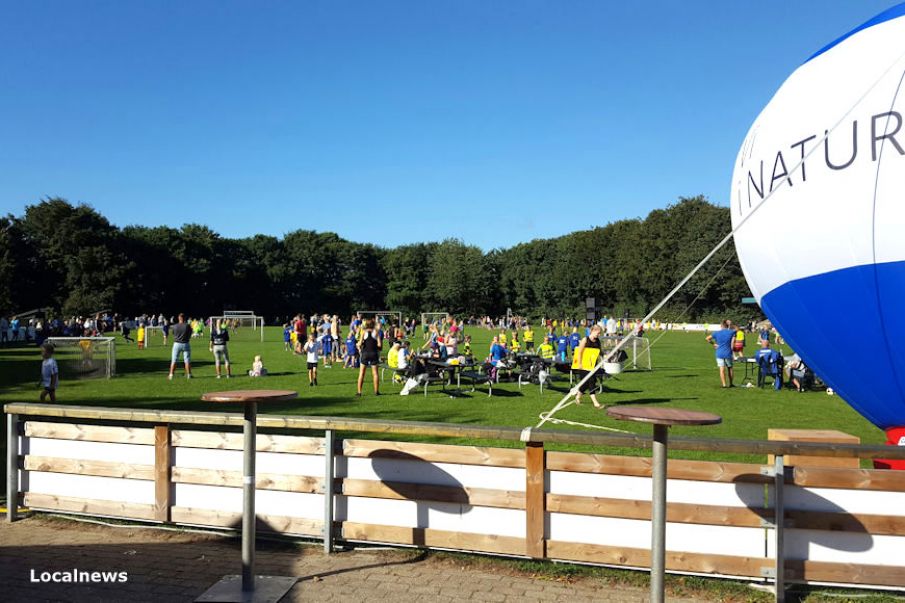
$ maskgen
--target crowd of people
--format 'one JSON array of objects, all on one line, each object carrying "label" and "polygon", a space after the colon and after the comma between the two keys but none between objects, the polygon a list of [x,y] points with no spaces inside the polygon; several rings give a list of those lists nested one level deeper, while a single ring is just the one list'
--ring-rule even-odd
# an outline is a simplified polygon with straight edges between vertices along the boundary
[{"label": "crowd of people", "polygon": [[[520,355],[533,355],[552,365],[564,366],[583,379],[575,400],[578,404],[588,392],[595,407],[601,407],[597,398],[597,375],[593,370],[601,354],[602,340],[630,332],[642,336],[646,329],[669,329],[672,324],[604,316],[598,321],[564,318],[543,318],[533,322],[523,316],[457,318],[439,313],[427,321],[390,314],[353,314],[344,322],[337,314],[316,313],[309,316],[297,315],[283,324],[283,350],[305,357],[309,387],[318,386],[318,370],[339,367],[358,371],[356,394],[360,395],[369,372],[375,394],[380,394],[378,368],[381,364],[393,370],[396,381],[417,357],[442,362],[485,364],[491,372]],[[168,378],[172,380],[181,361],[186,378],[192,378],[192,341],[205,340],[213,357],[216,378],[233,378],[228,343],[242,325],[237,318],[206,319],[155,314],[124,317],[106,312],[90,316],[46,319],[42,316],[21,317],[0,317],[0,342],[34,342],[40,344],[48,337],[89,337],[121,333],[123,341],[145,347],[151,330],[159,331],[164,344],[172,343]],[[705,338],[714,348],[721,386],[728,388],[735,386],[735,362],[755,362],[758,366],[758,386],[770,378],[776,390],[787,384],[801,392],[814,384],[815,376],[798,355],[782,357],[782,337],[767,323],[750,323],[742,327],[726,320]],[[42,369],[43,397],[54,399],[59,374],[52,348],[42,348]],[[471,336],[464,332],[468,326],[496,331],[486,352],[473,349]],[[268,374],[261,355],[256,355],[247,372],[250,377],[263,377]],[[746,345],[755,334],[758,350],[746,357]],[[417,345],[412,342],[420,324],[423,341]]]},{"label": "crowd of people", "polygon": [[[714,347],[716,363],[719,369],[720,381],[723,388],[735,388],[735,362],[751,362],[756,365],[757,373],[756,386],[763,386],[768,378],[772,379],[772,384],[775,390],[781,390],[784,383],[800,392],[805,391],[816,384],[817,378],[813,372],[796,353],[784,358],[781,350],[784,342],[778,331],[767,322],[749,324],[745,327],[734,324],[730,319],[723,319],[719,329],[707,335],[705,340]],[[756,334],[758,349],[752,356],[746,356],[746,342],[749,334]],[[749,388],[755,384],[748,383]],[[832,395],[832,389],[827,391]]]}]

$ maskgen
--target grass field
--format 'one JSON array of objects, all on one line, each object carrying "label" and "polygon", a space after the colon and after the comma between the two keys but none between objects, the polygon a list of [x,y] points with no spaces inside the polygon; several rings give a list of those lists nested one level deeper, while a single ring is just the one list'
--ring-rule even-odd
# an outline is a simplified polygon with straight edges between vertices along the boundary
[{"label": "grass field", "polygon": [[[58,392],[58,404],[224,411],[226,407],[200,402],[200,395],[209,391],[263,387],[298,390],[299,398],[293,402],[262,407],[261,413],[333,416],[526,427],[536,425],[539,413],[551,409],[568,389],[568,377],[562,376],[541,395],[537,386],[524,386],[520,391],[516,383],[501,383],[491,399],[481,391],[452,398],[433,386],[426,398],[420,392],[406,397],[397,395],[400,388],[387,380],[382,386],[382,397],[374,396],[366,380],[363,398],[354,397],[357,370],[320,367],[319,387],[308,387],[304,358],[283,350],[281,330],[268,326],[264,342],[256,341],[249,330],[229,344],[236,378],[217,380],[206,339],[193,344],[194,380],[183,379],[180,366],[173,381],[166,380],[170,352],[155,333],[152,347],[141,350],[117,336],[117,376],[112,379],[62,380]],[[661,338],[656,331],[649,336],[656,341],[652,348],[653,371],[627,371],[607,381],[610,392],[600,397],[604,404],[640,404],[701,410],[720,414],[725,419],[721,425],[705,427],[674,427],[672,434],[713,438],[767,439],[767,428],[819,428],[840,430],[860,437],[863,443],[881,444],[885,436],[838,397],[819,392],[798,393],[793,391],[737,387],[721,389],[711,347],[704,342],[704,334],[671,332]],[[0,348],[0,401],[38,401],[40,356],[36,346]],[[648,434],[648,426],[613,420],[586,401],[580,406],[570,406],[558,413],[557,418]],[[476,355],[486,353],[492,332],[474,327],[469,329]],[[245,376],[255,354],[261,354],[271,375],[260,380]],[[715,458],[703,453],[671,451],[676,458]],[[719,458],[763,463],[763,458],[734,455]],[[546,424],[550,428],[583,429],[577,427]],[[749,340],[747,352],[754,352],[754,342]],[[418,334],[415,346],[422,343]]]}]

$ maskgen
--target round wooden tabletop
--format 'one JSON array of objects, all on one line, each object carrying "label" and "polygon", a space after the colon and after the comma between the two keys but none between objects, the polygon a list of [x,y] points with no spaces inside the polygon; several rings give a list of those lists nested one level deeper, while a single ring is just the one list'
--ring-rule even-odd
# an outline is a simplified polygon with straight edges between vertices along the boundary
[{"label": "round wooden tabletop", "polygon": [[201,398],[203,401],[214,402],[234,403],[257,402],[274,402],[291,400],[297,397],[297,392],[290,390],[257,390],[239,390],[204,393]]},{"label": "round wooden tabletop", "polygon": [[717,424],[722,422],[722,417],[715,414],[703,412],[672,408],[653,408],[633,406],[613,406],[607,408],[607,414],[617,419],[635,421],[663,425],[702,425]]}]

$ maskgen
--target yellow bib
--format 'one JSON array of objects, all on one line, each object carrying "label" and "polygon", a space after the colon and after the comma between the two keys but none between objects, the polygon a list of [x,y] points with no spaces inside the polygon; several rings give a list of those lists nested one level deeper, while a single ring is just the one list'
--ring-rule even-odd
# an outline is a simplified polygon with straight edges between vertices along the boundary
[{"label": "yellow bib", "polygon": [[581,356],[581,364],[578,363],[579,358],[577,354],[573,356],[572,367],[573,370],[584,370],[589,371],[594,369],[598,361],[600,354],[600,349],[588,347],[585,347]]}]

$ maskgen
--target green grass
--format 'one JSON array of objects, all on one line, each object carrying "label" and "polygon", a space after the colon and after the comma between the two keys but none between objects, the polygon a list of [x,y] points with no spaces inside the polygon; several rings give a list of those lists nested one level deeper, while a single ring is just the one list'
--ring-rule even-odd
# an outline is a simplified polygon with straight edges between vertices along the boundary
[{"label": "green grass", "polygon": [[[568,389],[568,378],[563,376],[541,395],[537,386],[518,387],[516,383],[501,383],[491,399],[480,391],[452,398],[433,386],[426,398],[420,393],[405,397],[396,395],[401,387],[388,382],[382,384],[382,397],[374,396],[366,380],[363,398],[354,397],[357,371],[337,366],[319,369],[319,387],[308,387],[303,357],[284,351],[280,329],[268,327],[265,342],[253,341],[250,330],[229,345],[236,378],[216,381],[212,357],[204,340],[193,344],[194,380],[183,379],[180,366],[173,381],[166,380],[170,352],[157,339],[152,347],[141,350],[117,337],[117,376],[112,379],[62,380],[58,392],[58,404],[216,411],[229,410],[223,405],[200,402],[201,394],[211,391],[257,387],[294,389],[300,393],[296,401],[262,406],[261,413],[332,416],[523,427],[536,425],[539,413],[551,409]],[[670,332],[658,340],[659,333],[651,333],[654,371],[628,371],[606,381],[611,391],[600,398],[605,404],[638,404],[701,410],[721,414],[724,423],[714,426],[672,428],[673,435],[713,438],[766,439],[768,428],[810,428],[837,429],[860,437],[863,443],[881,444],[885,436],[838,397],[816,391],[800,394],[793,391],[737,387],[721,389],[711,347],[704,342],[703,334]],[[40,357],[36,346],[0,348],[0,402],[38,401]],[[557,418],[648,434],[647,425],[615,421],[586,401],[580,406],[570,406],[559,413]],[[261,354],[271,375],[261,380],[245,376],[255,354]],[[492,332],[471,327],[475,354],[485,354]],[[717,458],[712,454],[672,450],[675,458]],[[721,455],[722,460],[764,462],[757,455]],[[550,428],[583,429],[576,426],[547,424]],[[623,451],[629,454],[647,454],[643,451]],[[513,447],[518,443],[492,442]],[[414,345],[422,344],[419,333]]]},{"label": "green grass", "polygon": [[[303,358],[284,351],[279,329],[268,328],[266,342],[239,340],[229,345],[236,379],[216,381],[212,357],[205,341],[193,344],[195,379],[185,380],[179,371],[173,382],[166,380],[170,351],[159,343],[142,351],[118,338],[117,351],[118,376],[114,378],[60,382],[58,404],[170,409],[224,411],[225,406],[200,402],[200,395],[209,391],[258,387],[295,389],[300,393],[297,401],[261,407],[262,413],[351,417],[524,427],[536,425],[539,413],[551,409],[569,387],[567,377],[542,395],[536,386],[517,387],[515,383],[500,384],[499,394],[489,398],[481,391],[453,399],[432,387],[428,395],[397,396],[400,386],[385,382],[382,397],[373,396],[367,381],[363,398],[354,397],[357,372],[337,367],[319,370],[320,387],[308,387]],[[715,412],[723,416],[723,423],[714,427],[673,427],[672,434],[713,438],[766,439],[768,428],[816,428],[841,430],[860,437],[863,443],[881,444],[885,436],[838,397],[819,392],[799,393],[752,388],[721,389],[711,347],[704,342],[703,333],[667,333],[652,347],[653,371],[629,371],[607,381],[611,391],[600,398],[605,404],[647,404]],[[0,402],[38,401],[40,356],[36,346],[0,348]],[[735,583],[671,576],[669,586],[674,595],[707,593],[712,600],[737,601],[759,601],[771,599]],[[626,583],[641,580],[639,573],[593,568],[515,562],[518,570],[541,574],[549,572],[552,579],[586,576]],[[615,421],[588,403],[568,407],[557,416],[564,419],[649,434],[648,426]],[[887,595],[858,593],[848,599],[839,590],[824,596],[818,589],[803,589],[794,600],[815,601],[866,600],[882,602],[900,600]],[[671,457],[720,459],[762,463],[766,459],[753,455],[721,455],[672,450]],[[255,354],[261,354],[272,376],[257,380],[244,376]],[[485,354],[492,333],[471,327],[475,354]],[[515,446],[515,442],[458,442]],[[551,428],[576,429],[580,427],[547,425]],[[647,454],[643,451],[621,450],[627,454]]]}]

